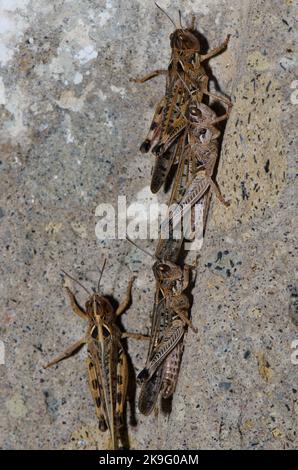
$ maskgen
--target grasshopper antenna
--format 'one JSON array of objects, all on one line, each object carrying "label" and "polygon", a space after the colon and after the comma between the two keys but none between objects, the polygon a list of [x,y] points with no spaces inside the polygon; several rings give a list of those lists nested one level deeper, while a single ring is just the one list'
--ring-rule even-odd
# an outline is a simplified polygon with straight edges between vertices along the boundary
[{"label": "grasshopper antenna", "polygon": [[177,28],[178,30],[177,26],[170,16],[169,16],[165,10],[163,10],[155,1],[155,4],[157,7],[158,8],[164,13],[174,26],[176,30]]},{"label": "grasshopper antenna", "polygon": [[91,294],[84,285],[65,271],[63,270],[61,270],[61,272],[75,282],[82,288],[86,291],[89,296],[91,295]]},{"label": "grasshopper antenna", "polygon": [[183,29],[184,29],[182,25],[182,14],[180,9],[179,11],[179,22],[182,30]]},{"label": "grasshopper antenna", "polygon": [[148,251],[144,249],[139,246],[132,240],[126,235],[126,240],[136,247],[137,248],[145,253],[149,256],[154,259],[154,255],[153,255]]},{"label": "grasshopper antenna", "polygon": [[100,284],[104,270],[106,265],[106,261],[107,261],[105,257],[103,264],[100,275],[98,282],[97,289],[98,294],[99,292],[99,290]]}]

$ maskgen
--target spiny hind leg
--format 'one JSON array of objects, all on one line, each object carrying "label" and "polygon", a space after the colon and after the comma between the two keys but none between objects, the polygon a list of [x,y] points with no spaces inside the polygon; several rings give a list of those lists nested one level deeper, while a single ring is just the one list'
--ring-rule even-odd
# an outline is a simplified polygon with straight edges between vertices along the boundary
[{"label": "spiny hind leg", "polygon": [[69,347],[62,353],[49,363],[42,367],[47,368],[52,367],[52,366],[69,357],[77,353],[86,343],[86,338],[85,336]]},{"label": "spiny hind leg", "polygon": [[118,307],[116,311],[116,315],[119,316],[128,308],[131,303],[132,299],[132,295],[131,290],[132,292],[132,286],[135,279],[135,277],[132,277],[130,280],[128,285],[126,294],[123,300]]},{"label": "spiny hind leg", "polygon": [[156,106],[153,118],[151,123],[150,128],[145,140],[144,141],[141,145],[139,150],[143,153],[147,153],[153,144],[153,143],[157,136],[160,130],[160,126],[163,116],[163,110],[166,103],[166,101],[165,97],[163,97]]},{"label": "spiny hind leg", "polygon": [[101,431],[106,431],[107,427],[108,427],[106,421],[104,413],[102,406],[102,397],[101,399],[102,388],[97,376],[95,366],[92,360],[89,358],[87,359],[88,375],[88,380],[89,386],[95,405],[96,411],[96,415],[98,419],[98,426]]}]

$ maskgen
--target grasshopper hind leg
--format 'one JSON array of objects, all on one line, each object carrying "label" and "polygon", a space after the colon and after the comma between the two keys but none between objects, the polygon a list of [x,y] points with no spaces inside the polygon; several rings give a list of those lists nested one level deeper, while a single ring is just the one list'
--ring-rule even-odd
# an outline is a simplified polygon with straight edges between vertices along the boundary
[{"label": "grasshopper hind leg", "polygon": [[96,411],[96,415],[98,419],[98,426],[101,431],[106,431],[108,427],[105,418],[104,413],[102,407],[101,390],[101,386],[98,380],[94,363],[90,358],[87,359],[88,371],[88,380],[90,389],[95,405]]},{"label": "grasshopper hind leg", "polygon": [[150,149],[157,137],[160,131],[160,126],[162,119],[163,115],[163,111],[165,104],[165,98],[162,98],[156,107],[154,115],[151,123],[150,128],[145,140],[144,141],[141,145],[139,150],[143,153],[147,153]]}]

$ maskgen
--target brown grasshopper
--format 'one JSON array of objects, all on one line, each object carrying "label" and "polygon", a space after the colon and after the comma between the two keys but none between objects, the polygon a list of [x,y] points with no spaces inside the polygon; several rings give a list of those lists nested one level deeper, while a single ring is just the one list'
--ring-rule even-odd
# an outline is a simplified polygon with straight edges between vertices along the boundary
[{"label": "brown grasshopper", "polygon": [[142,385],[138,404],[140,412],[146,415],[150,414],[156,402],[160,392],[164,398],[169,398],[174,393],[178,374],[180,361],[183,349],[183,338],[186,330],[186,326],[190,326],[195,331],[196,331],[188,317],[188,313],[190,305],[188,298],[185,292],[189,284],[189,266],[182,268],[169,261],[162,262],[158,261],[154,264],[153,269],[157,282],[155,305],[153,315],[149,349],[145,368],[138,374],[138,380]]},{"label": "brown grasshopper", "polygon": [[165,142],[169,141],[174,142],[184,130],[186,123],[181,114],[177,110],[181,109],[182,111],[187,104],[189,97],[184,86],[181,85],[180,74],[186,83],[191,92],[196,91],[202,101],[204,95],[208,96],[227,103],[226,99],[208,92],[208,85],[209,79],[202,64],[205,61],[216,55],[226,48],[229,40],[229,35],[221,45],[213,49],[206,54],[201,54],[201,47],[196,30],[194,28],[194,18],[193,16],[191,28],[183,28],[181,22],[181,16],[180,11],[180,28],[178,28],[168,14],[164,11],[156,4],[159,9],[170,19],[176,29],[170,36],[170,41],[172,53],[170,62],[167,70],[155,70],[142,78],[134,79],[135,82],[142,83],[161,74],[167,75],[165,95],[157,105],[150,129],[148,134],[140,149],[144,153],[149,151],[153,147],[152,151],[157,157],[152,177],[151,185],[151,189],[153,193],[157,192],[165,181],[177,152],[175,149],[164,149]]},{"label": "brown grasshopper", "polygon": [[89,295],[85,305],[85,309],[79,306],[75,296],[67,286],[66,290],[73,312],[88,322],[87,334],[44,367],[51,367],[76,353],[86,344],[88,351],[87,365],[90,390],[95,403],[99,427],[103,431],[109,429],[113,449],[118,449],[121,442],[124,442],[124,418],[126,402],[128,381],[128,363],[127,356],[121,341],[122,338],[131,337],[138,339],[149,339],[137,333],[123,333],[117,324],[117,319],[128,307],[131,302],[131,291],[134,278],[130,280],[125,298],[115,311],[107,297],[99,295],[99,280],[97,292],[92,294],[80,283],[72,277]]},{"label": "brown grasshopper", "polygon": [[[189,286],[190,270],[189,265],[182,268],[178,265],[168,260],[164,261],[158,259],[153,266],[153,270],[156,280],[156,290],[154,306],[151,324],[150,341],[145,368],[138,374],[138,380],[142,385],[138,405],[139,409],[142,414],[149,415],[154,407],[160,392],[164,398],[170,397],[174,392],[178,375],[180,361],[183,349],[183,339],[187,325],[197,332],[189,318],[189,312],[190,304],[187,296],[185,292]],[[146,253],[149,257],[155,258],[152,254],[142,249],[133,241],[128,237],[126,237],[129,242]]]},{"label": "brown grasshopper", "polygon": [[[184,187],[184,194],[177,202],[176,207],[172,210],[170,218],[166,223],[170,223],[175,227],[192,207],[205,196],[209,190],[210,195],[207,196],[209,202],[211,193],[215,193],[220,202],[229,207],[230,203],[224,199],[216,183],[213,179],[213,175],[218,156],[218,139],[220,132],[214,125],[227,118],[229,114],[229,110],[219,118],[212,109],[199,101],[190,101],[187,117],[189,124],[185,132],[185,138],[187,142],[184,147],[184,153],[183,158],[189,167],[191,174],[189,181]],[[173,192],[175,193],[177,186],[182,183],[177,178],[174,183]],[[204,218],[205,222],[207,216],[208,208],[206,203]],[[173,197],[171,202],[175,202]],[[162,229],[164,228],[162,223]]]}]

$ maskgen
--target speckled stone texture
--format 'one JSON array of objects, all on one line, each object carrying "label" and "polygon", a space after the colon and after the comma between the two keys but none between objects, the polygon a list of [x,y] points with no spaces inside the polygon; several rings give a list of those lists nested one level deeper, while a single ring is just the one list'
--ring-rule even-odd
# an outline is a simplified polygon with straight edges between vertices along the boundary
[{"label": "speckled stone texture", "polygon": [[[128,79],[167,65],[170,53],[168,40],[173,26],[150,0],[123,2],[115,0],[1,0],[0,32],[1,180],[0,232],[1,236],[1,316],[0,339],[5,345],[5,365],[0,365],[1,391],[0,446],[5,449],[107,448],[108,436],[97,431],[94,409],[86,382],[85,351],[54,368],[46,371],[41,366],[84,334],[85,323],[73,315],[64,295],[60,270],[64,269],[83,281],[88,288],[95,286],[104,257],[109,261],[101,283],[103,292],[121,300],[132,272],[137,276],[133,291],[133,305],[121,321],[131,331],[148,331],[154,291],[151,259],[122,240],[100,243],[95,236],[95,208],[101,201],[116,204],[118,195],[126,195],[128,203],[150,201],[149,181],[153,158],[139,154],[138,148],[147,131],[155,105],[163,94],[164,78],[157,78],[143,85],[134,84]],[[234,107],[226,129],[218,171],[218,181],[225,196],[232,201],[228,209],[213,201],[206,237],[199,258],[192,316],[199,333],[188,332],[177,391],[170,415],[156,414],[148,418],[137,415],[137,426],[129,428],[132,448],[204,449],[276,449],[297,447],[298,387],[298,366],[291,362],[291,343],[298,338],[297,285],[294,253],[296,224],[295,157],[294,139],[297,122],[297,97],[291,85],[297,76],[294,52],[295,31],[294,27],[295,3],[291,0],[226,0],[174,1],[160,0],[160,4],[177,20],[180,7],[185,22],[196,14],[198,28],[213,48],[231,33],[228,50],[209,62],[222,90],[233,99]],[[129,353],[137,373],[145,363],[146,348],[143,343],[130,340]],[[86,296],[72,284],[82,302]],[[153,252],[154,243],[142,243]]]}]

